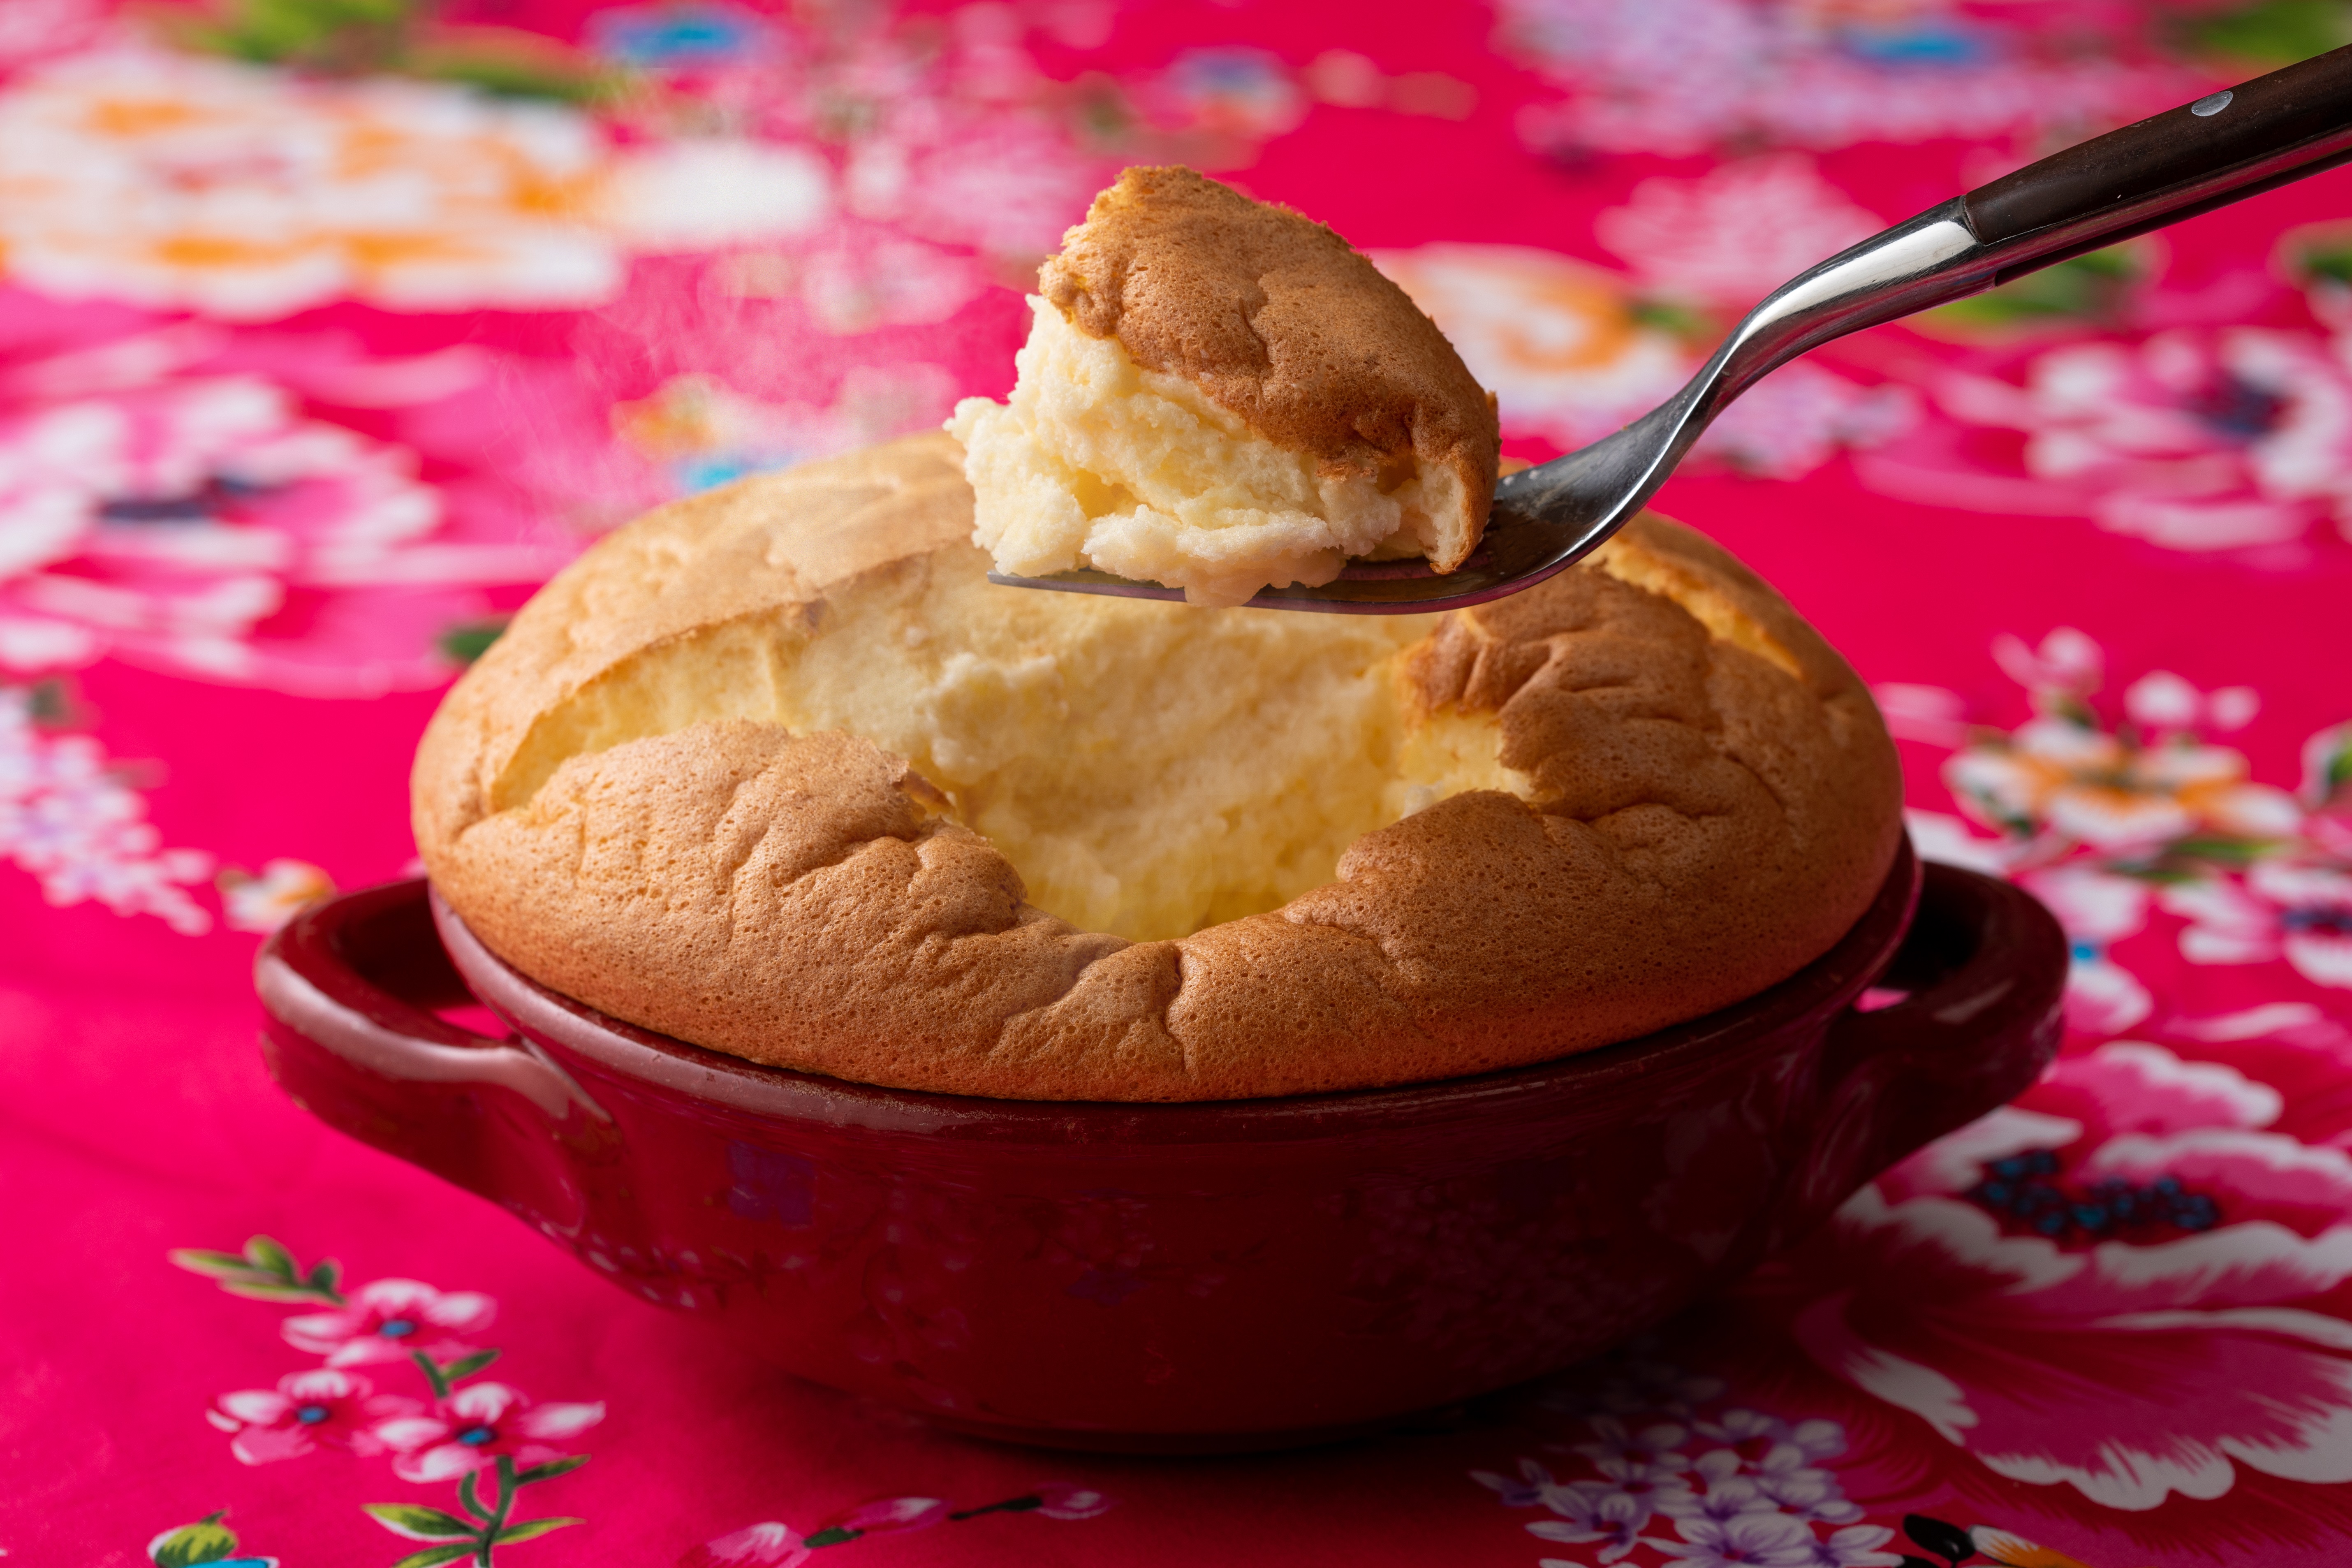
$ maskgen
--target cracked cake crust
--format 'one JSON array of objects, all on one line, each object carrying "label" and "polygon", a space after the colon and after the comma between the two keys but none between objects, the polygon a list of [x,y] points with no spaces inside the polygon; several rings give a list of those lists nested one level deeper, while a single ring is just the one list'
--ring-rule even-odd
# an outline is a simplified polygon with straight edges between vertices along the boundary
[{"label": "cracked cake crust", "polygon": [[649,658],[745,635],[804,636],[854,586],[970,546],[971,500],[952,441],[930,436],[745,481],[663,508],[602,542],[546,587],[443,702],[419,750],[413,791],[419,848],[440,891],[489,948],[533,979],[626,1021],[753,1060],[889,1087],[1030,1100],[1190,1100],[1266,1096],[1419,1081],[1545,1060],[1634,1037],[1752,995],[1828,950],[1871,901],[1900,837],[1899,773],[1882,722],[1856,676],[1770,588],[1704,538],[1660,519],[1640,519],[1593,559],[1523,595],[1447,617],[1396,667],[1410,721],[1486,723],[1526,793],[1461,792],[1355,840],[1330,881],[1272,910],[1152,942],[1084,931],[1027,904],[1019,872],[906,762],[857,737],[682,708],[625,738],[585,724],[582,694],[648,679]]}]

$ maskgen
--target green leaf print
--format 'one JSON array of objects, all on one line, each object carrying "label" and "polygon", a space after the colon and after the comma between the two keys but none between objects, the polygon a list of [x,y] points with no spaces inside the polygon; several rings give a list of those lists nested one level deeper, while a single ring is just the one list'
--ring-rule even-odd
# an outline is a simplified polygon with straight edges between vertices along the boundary
[{"label": "green leaf print", "polygon": [[417,1505],[394,1503],[363,1504],[363,1510],[394,1533],[415,1540],[428,1541],[476,1540],[478,1529],[467,1521],[436,1509]]},{"label": "green leaf print", "polygon": [[477,1546],[468,1542],[456,1545],[427,1548],[399,1560],[391,1568],[436,1568],[440,1565],[457,1562],[476,1553]]},{"label": "green leaf print", "polygon": [[225,1510],[165,1533],[149,1544],[149,1556],[159,1568],[189,1568],[194,1565],[218,1562],[237,1552],[238,1536],[218,1522],[225,1516]]}]

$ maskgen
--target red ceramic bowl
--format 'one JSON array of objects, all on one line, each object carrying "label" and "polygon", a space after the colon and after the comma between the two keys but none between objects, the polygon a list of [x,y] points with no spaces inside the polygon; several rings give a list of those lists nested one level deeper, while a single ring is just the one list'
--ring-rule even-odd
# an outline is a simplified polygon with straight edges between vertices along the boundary
[{"label": "red ceramic bowl", "polygon": [[[340,898],[296,919],[259,955],[268,1065],[291,1097],[330,1123],[500,1204],[627,1289],[727,1327],[765,1357],[814,1381],[913,1407],[954,1428],[1031,1443],[1149,1452],[1265,1448],[1366,1429],[1560,1367],[1654,1323],[1810,1228],[1880,1168],[2021,1091],[2055,1051],[2066,946],[2051,917],[2008,885],[1940,866],[1921,871],[1906,849],[1874,905],[1838,946],[1781,985],[1693,1023],[1557,1063],[1392,1089],[1187,1105],[1002,1101],[886,1089],[757,1066],[612,1021],[510,971],[414,880]],[[484,1038],[435,1014],[480,999],[513,1027],[509,1039]],[[1870,1013],[1852,1005],[1870,984],[1908,994]]]}]

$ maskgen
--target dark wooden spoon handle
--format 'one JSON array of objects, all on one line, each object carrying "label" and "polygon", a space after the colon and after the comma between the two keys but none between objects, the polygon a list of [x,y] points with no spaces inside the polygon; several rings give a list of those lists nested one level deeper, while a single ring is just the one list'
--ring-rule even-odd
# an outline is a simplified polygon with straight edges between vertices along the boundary
[{"label": "dark wooden spoon handle", "polygon": [[[1980,241],[1990,245],[2060,225],[2088,224],[2097,231],[2083,237],[2105,245],[2352,156],[2352,46],[2309,59],[2078,144],[1974,190],[1963,197],[1968,221]],[[2118,219],[2113,229],[2096,223],[2104,214]]]}]

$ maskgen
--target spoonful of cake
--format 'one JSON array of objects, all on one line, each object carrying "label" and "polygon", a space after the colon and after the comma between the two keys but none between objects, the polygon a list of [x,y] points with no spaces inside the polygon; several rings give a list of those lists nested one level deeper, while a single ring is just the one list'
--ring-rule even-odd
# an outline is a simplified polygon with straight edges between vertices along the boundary
[{"label": "spoonful of cake", "polygon": [[2317,57],[2079,144],[1919,214],[1802,273],[1756,306],[1674,398],[1611,436],[1556,460],[1498,479],[1495,406],[1438,331],[1397,287],[1327,227],[1181,169],[1129,169],[1041,270],[1042,295],[1008,404],[966,399],[951,419],[977,498],[976,540],[995,557],[992,582],[1026,587],[1330,613],[1424,613],[1477,605],[1533,586],[1592,552],[1641,510],[1717,414],[1773,369],[1832,338],[1935,307],[2352,159],[2352,47]]}]

